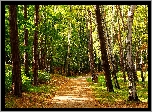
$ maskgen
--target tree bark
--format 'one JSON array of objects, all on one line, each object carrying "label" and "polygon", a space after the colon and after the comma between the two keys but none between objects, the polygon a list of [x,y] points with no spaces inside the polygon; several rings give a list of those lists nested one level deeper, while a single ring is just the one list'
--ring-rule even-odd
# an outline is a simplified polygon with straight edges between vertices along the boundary
[{"label": "tree bark", "polygon": [[[46,32],[43,32],[44,36],[45,34],[45,39],[44,41],[42,35],[41,38],[41,46],[40,44],[41,48],[41,57],[40,68],[38,69],[45,70],[45,67],[46,63],[45,65],[46,61],[46,42],[47,36]],[[43,12],[44,18],[44,25],[45,29],[44,27],[45,31],[47,31],[46,18],[46,12]],[[46,7],[46,6],[43,5],[41,6],[45,8],[46,11]]]},{"label": "tree bark", "polygon": [[[29,78],[30,76],[29,75],[29,71],[28,58],[28,54],[27,50],[28,52],[27,46],[28,48],[28,29],[26,29],[26,25],[25,23],[24,30],[25,33],[24,38],[24,44],[25,48],[24,57],[24,63],[25,69],[25,73]],[[27,5],[24,5],[24,16],[26,23],[27,21]]]},{"label": "tree bark", "polygon": [[[117,6],[119,10],[120,16],[122,20],[124,31],[127,29],[127,24],[124,23],[123,17],[121,11],[120,5],[117,5]],[[123,9],[122,8],[122,10],[123,10]]]},{"label": "tree bark", "polygon": [[[92,21],[91,21],[91,15],[93,15],[91,14],[91,11],[89,11],[89,9],[88,9],[89,19],[90,19],[89,23],[90,22],[90,34],[89,33],[87,33],[88,34],[88,39],[90,40],[88,41],[88,48],[89,48],[89,58],[90,58],[90,72],[92,76],[92,81],[96,83],[98,82],[98,78],[97,75],[95,74],[95,71],[94,71],[94,65],[96,65],[94,64],[94,55],[93,56]],[[87,32],[89,32],[88,30],[88,23],[87,23]],[[87,21],[88,22],[88,21]]]},{"label": "tree bark", "polygon": [[[120,28],[119,17],[118,20],[118,41],[120,49],[120,64],[122,71],[123,69],[123,56],[122,47],[121,34]],[[118,13],[118,5],[116,5],[117,11],[117,16],[119,16]]]},{"label": "tree bark", "polygon": [[128,100],[131,101],[137,101],[139,100],[137,94],[136,88],[136,84],[134,74],[134,66],[132,56],[132,29],[133,17],[136,6],[137,5],[131,5],[130,10],[128,13],[128,31],[127,46],[127,64],[128,68],[127,68],[128,70],[127,71],[128,73],[129,85],[128,89],[129,87],[129,95]]},{"label": "tree bark", "polygon": [[[119,52],[123,53],[121,54],[122,58],[121,56],[122,69],[123,73],[124,82],[126,82],[126,78],[125,69],[125,62],[124,53],[124,49],[123,49]],[[127,25],[125,25],[121,11],[120,5],[117,5],[117,16],[118,14],[118,8],[119,10],[120,15],[123,25],[123,30],[125,31],[127,27]],[[119,30],[120,32],[120,27]],[[121,46],[122,48],[122,43]]]},{"label": "tree bark", "polygon": [[109,69],[110,71],[110,66],[109,66],[107,54],[106,45],[105,43],[106,41],[104,37],[103,27],[102,26],[101,21],[101,17],[100,12],[99,5],[96,5],[96,10],[95,8],[96,16],[97,24],[99,25],[97,25],[99,37],[100,42],[100,46],[102,55],[103,65],[104,68],[106,81],[107,91],[111,92],[115,91],[113,89],[113,87],[111,79],[111,75]]},{"label": "tree bark", "polygon": [[126,69],[126,65],[125,52],[125,48],[123,51],[123,59],[124,57],[123,62],[123,74],[124,82],[126,82],[126,74],[125,73]]},{"label": "tree bark", "polygon": [[114,83],[116,88],[120,89],[120,88],[117,78],[116,74],[118,71],[118,59],[116,55],[115,56],[114,58],[113,54],[112,50],[113,52],[113,47],[110,45],[112,45],[111,40],[108,34],[108,30],[105,22],[105,18],[103,18],[106,35],[104,36],[108,38],[106,40],[106,44],[107,48],[106,46],[108,53],[107,51],[108,55],[109,58],[108,58],[110,66],[110,72],[112,75]]},{"label": "tree bark", "polygon": [[10,18],[9,23],[10,21],[10,41],[11,45],[12,61],[13,62],[12,65],[13,66],[12,73],[12,86],[13,94],[16,96],[22,96],[22,91],[21,93],[22,86],[21,71],[20,57],[19,44],[18,33],[17,18],[17,5],[9,5]]},{"label": "tree bark", "polygon": [[68,35],[68,48],[67,55],[65,63],[65,72],[66,76],[70,76],[69,69],[70,55],[70,43],[71,29],[71,22],[70,25]]},{"label": "tree bark", "polygon": [[[69,62],[70,64],[70,45],[71,31],[71,21],[69,19],[69,25],[68,38],[68,49],[66,62],[65,69],[66,76],[70,76],[70,71],[69,73],[70,69],[69,71],[70,66]],[[71,8],[72,8],[70,5],[70,10],[71,12]],[[70,19],[71,19],[71,18],[70,17]]]},{"label": "tree bark", "polygon": [[37,86],[38,84],[38,50],[37,52],[38,46],[38,25],[39,17],[38,13],[39,9],[39,5],[35,5],[35,13],[36,13],[35,17],[36,15],[35,20],[35,28],[36,26],[35,32],[33,44],[34,46],[34,55],[33,62],[34,66],[33,66],[34,80],[34,85]]}]

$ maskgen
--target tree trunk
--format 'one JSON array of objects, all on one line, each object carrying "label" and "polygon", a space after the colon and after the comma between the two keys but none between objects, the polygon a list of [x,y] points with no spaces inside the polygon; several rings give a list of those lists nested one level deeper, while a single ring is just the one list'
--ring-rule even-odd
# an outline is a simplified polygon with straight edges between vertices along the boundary
[{"label": "tree trunk", "polygon": [[[25,48],[24,57],[24,63],[25,69],[25,73],[29,78],[30,76],[29,75],[29,71],[28,58],[28,54],[27,50],[28,52],[27,46],[28,48],[28,29],[26,29],[26,25],[25,23],[24,30],[25,33],[24,38],[24,44]],[[24,16],[26,22],[27,20],[27,5],[24,5]]]},{"label": "tree trunk", "polygon": [[35,14],[36,12],[35,25],[36,29],[35,32],[33,46],[34,44],[34,55],[33,62],[34,66],[33,66],[34,80],[34,85],[37,86],[38,84],[38,50],[37,52],[38,46],[38,25],[39,17],[38,13],[39,9],[39,5],[35,5]]},{"label": "tree trunk", "polygon": [[[66,76],[70,76],[69,67],[70,67],[69,62],[70,64],[70,45],[71,31],[71,20],[69,20],[69,25],[68,38],[68,49],[66,63],[65,70]],[[71,12],[71,8],[72,8],[70,5],[70,10]],[[70,17],[70,19],[71,19],[71,18]]]},{"label": "tree trunk", "polygon": [[106,45],[105,43],[106,41],[104,37],[103,26],[102,28],[101,19],[99,5],[96,5],[96,10],[95,8],[96,16],[97,24],[99,25],[97,25],[99,37],[100,42],[100,46],[102,55],[103,65],[104,68],[106,81],[107,91],[112,92],[113,90],[114,92],[112,83],[111,79],[111,75],[109,69],[110,71],[110,66],[109,66],[107,54]]},{"label": "tree trunk", "polygon": [[124,48],[123,55],[123,59],[124,57],[123,62],[123,74],[124,82],[126,82],[126,74],[125,73],[126,69],[126,65],[125,52],[124,53],[125,49]]},{"label": "tree trunk", "polygon": [[50,72],[48,72],[54,74],[53,65],[53,61],[52,52],[50,55],[49,67],[50,65]]},{"label": "tree trunk", "polygon": [[131,101],[137,101],[139,100],[137,94],[136,87],[136,83],[134,77],[134,66],[132,58],[132,29],[133,17],[136,6],[137,5],[131,5],[130,10],[128,14],[128,31],[127,46],[127,67],[129,68],[127,68],[129,83],[129,88],[128,86],[129,90],[129,95],[128,100]]},{"label": "tree trunk", "polygon": [[141,72],[141,77],[143,83],[145,81],[142,69]]},{"label": "tree trunk", "polygon": [[[120,49],[120,64],[122,71],[123,69],[123,58],[122,47],[121,34],[120,28],[119,17],[118,20],[118,41]],[[119,16],[118,13],[118,5],[116,5],[117,11],[117,16]]]},{"label": "tree trunk", "polygon": [[[126,82],[125,67],[125,60],[124,55],[125,57],[124,53],[124,49],[121,50],[122,55],[121,59],[122,67],[123,74],[124,82]],[[124,23],[123,17],[121,11],[120,5],[117,5],[117,13],[119,8],[119,10],[120,16],[122,20],[123,26],[123,30],[125,31],[127,27],[126,26]],[[120,32],[120,27],[119,30]],[[118,13],[117,14],[118,16]],[[122,44],[121,45],[122,47]]]},{"label": "tree trunk", "polygon": [[115,54],[115,58],[113,55],[113,47],[110,45],[112,45],[111,40],[108,34],[108,30],[105,22],[105,18],[103,18],[105,30],[106,34],[105,32],[105,37],[107,37],[106,42],[106,44],[107,48],[106,46],[108,53],[107,51],[108,55],[109,58],[108,58],[110,66],[110,71],[112,74],[112,75],[114,82],[116,88],[120,89],[120,88],[117,78],[116,74],[118,71],[118,58]]},{"label": "tree trunk", "polygon": [[98,72],[101,72],[102,70],[101,62],[100,58],[98,58],[98,62],[97,66]]},{"label": "tree trunk", "polygon": [[20,58],[19,45],[18,33],[17,18],[17,6],[15,5],[9,5],[10,18],[9,23],[10,21],[10,40],[11,46],[12,60],[13,64],[11,65],[13,66],[12,73],[12,86],[13,94],[16,96],[22,96],[21,90],[22,88],[21,70]]},{"label": "tree trunk", "polygon": [[[145,81],[142,68],[143,66],[143,58],[142,57],[143,49],[141,49],[140,52],[141,57],[140,58],[140,65],[141,77],[143,83]],[[141,41],[143,40],[140,40],[140,44],[141,46]]]},{"label": "tree trunk", "polygon": [[117,55],[115,55],[114,59],[112,63],[113,63],[113,68],[112,75],[113,73],[113,78],[115,85],[116,88],[120,89],[119,83],[118,82],[116,73],[118,72],[118,66]]},{"label": "tree trunk", "polygon": [[66,76],[70,76],[69,70],[69,66],[70,56],[70,43],[71,29],[71,22],[70,25],[68,35],[68,48],[66,60],[65,67],[65,72]]},{"label": "tree trunk", "polygon": [[[44,31],[45,35],[44,33],[45,37],[45,39],[44,41],[42,37],[41,41],[41,69],[44,70],[45,70],[45,66],[46,56],[46,43],[47,35]],[[44,18],[45,31],[47,31],[46,18],[46,12],[43,12]],[[44,6],[42,7],[45,7],[45,11],[46,9],[46,7]]]},{"label": "tree trunk", "polygon": [[[91,14],[91,10],[90,12],[88,8],[88,12],[90,21],[89,20],[90,24],[90,34],[88,33],[87,34],[89,39],[88,44],[89,51],[90,63],[90,72],[92,76],[92,81],[96,83],[98,82],[98,78],[96,74],[95,75],[94,66],[94,60],[93,49],[93,45],[92,32],[92,27]],[[87,32],[88,32],[88,20],[87,22]]]},{"label": "tree trunk", "polygon": [[[38,53],[38,66],[39,70],[42,70],[42,66],[41,59],[42,59],[41,55],[41,51],[39,52]],[[39,51],[39,50],[38,49],[38,51]]]}]

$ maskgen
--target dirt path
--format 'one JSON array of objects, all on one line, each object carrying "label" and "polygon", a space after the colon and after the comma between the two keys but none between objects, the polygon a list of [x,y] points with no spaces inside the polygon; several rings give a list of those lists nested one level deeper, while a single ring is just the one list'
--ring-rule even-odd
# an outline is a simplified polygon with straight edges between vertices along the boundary
[{"label": "dirt path", "polygon": [[55,96],[52,98],[51,105],[52,108],[100,108],[100,104],[96,101],[91,89],[87,81],[86,82],[86,77],[82,76],[81,76],[77,78],[68,78],[66,83],[61,84],[61,85],[58,91],[56,91]]},{"label": "dirt path", "polygon": [[[5,98],[6,103],[7,101],[6,107],[9,108],[148,108],[148,102],[140,102],[128,103],[124,101],[118,101],[112,104],[108,103],[111,101],[106,101],[105,103],[99,104],[99,102],[95,100],[95,96],[93,95],[93,91],[86,80],[86,78],[89,76],[81,76],[77,78],[69,78],[59,75],[53,75],[49,84],[51,86],[52,84],[53,88],[49,89],[50,91],[49,93],[41,92],[24,92],[22,93],[22,97],[17,98],[10,94],[8,94]],[[104,94],[106,98],[106,96],[104,93],[103,96]]]}]

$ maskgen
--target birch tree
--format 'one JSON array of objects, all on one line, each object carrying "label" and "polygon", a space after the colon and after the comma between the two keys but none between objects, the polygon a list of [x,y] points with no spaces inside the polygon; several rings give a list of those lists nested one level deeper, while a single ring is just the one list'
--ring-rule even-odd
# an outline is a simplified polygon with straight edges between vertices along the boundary
[{"label": "birch tree", "polygon": [[128,100],[131,101],[137,101],[139,100],[137,94],[136,88],[136,84],[134,76],[134,65],[132,57],[132,30],[133,18],[134,12],[136,8],[136,5],[131,5],[130,10],[128,13],[128,30],[127,45],[127,71],[129,82],[129,88],[128,86],[129,90],[129,95]]}]

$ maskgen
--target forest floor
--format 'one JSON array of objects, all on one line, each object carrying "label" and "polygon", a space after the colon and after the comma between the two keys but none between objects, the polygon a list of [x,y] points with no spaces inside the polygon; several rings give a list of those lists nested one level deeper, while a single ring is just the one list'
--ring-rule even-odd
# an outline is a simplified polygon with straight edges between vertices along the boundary
[{"label": "forest floor", "polygon": [[57,91],[56,92],[56,93],[51,102],[52,103],[51,107],[54,108],[100,108],[101,106],[97,100],[95,100],[95,98],[91,89],[90,88],[90,87],[87,81],[86,82],[86,77],[82,76],[75,78],[69,78],[65,84],[61,86],[61,88]]},{"label": "forest floor", "polygon": [[[93,90],[92,90],[90,85],[89,82],[88,83],[86,79],[90,76],[80,76],[75,78],[71,78],[58,75],[54,75],[50,84],[50,85],[54,85],[50,91],[49,93],[36,93],[38,92],[33,93],[23,92],[22,97],[20,98],[13,97],[12,95],[7,95],[7,97],[5,99],[6,103],[7,101],[7,106],[5,107],[22,108],[148,108],[148,103],[146,102],[131,103],[127,103],[124,101],[118,102],[114,104],[110,105],[108,102],[103,104],[100,104],[98,100],[95,97]],[[57,88],[54,87],[59,87]]]}]

